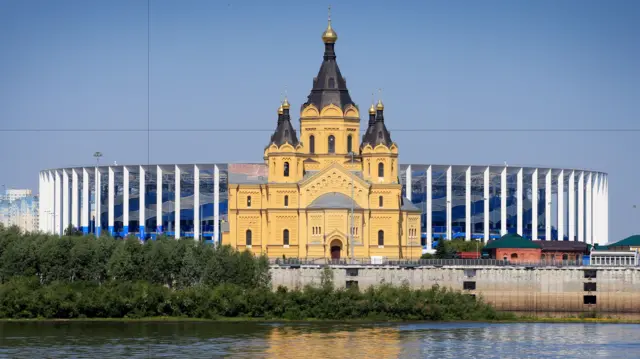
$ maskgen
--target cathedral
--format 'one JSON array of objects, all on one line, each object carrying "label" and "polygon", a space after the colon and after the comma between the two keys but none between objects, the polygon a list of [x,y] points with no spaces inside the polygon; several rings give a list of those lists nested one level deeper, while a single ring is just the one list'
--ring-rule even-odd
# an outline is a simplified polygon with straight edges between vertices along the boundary
[{"label": "cathedral", "polygon": [[307,100],[300,108],[300,134],[292,127],[289,101],[285,98],[278,111],[276,127],[264,151],[264,160],[269,172],[263,180],[234,183],[230,177],[228,185],[228,229],[223,230],[222,243],[238,249],[274,257],[318,259],[323,258],[417,258],[421,256],[420,235],[420,210],[402,195],[402,187],[399,179],[398,149],[385,125],[384,106],[381,100],[369,108],[366,130],[360,139],[360,114],[358,106],[352,101],[347,86],[336,61],[335,45],[338,38],[329,21],[327,28],[322,35],[324,50],[323,60]]}]

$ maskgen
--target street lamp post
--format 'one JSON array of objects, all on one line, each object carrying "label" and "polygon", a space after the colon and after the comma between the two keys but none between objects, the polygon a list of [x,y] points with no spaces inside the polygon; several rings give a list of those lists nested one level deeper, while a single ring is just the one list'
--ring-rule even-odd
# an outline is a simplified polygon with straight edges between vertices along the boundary
[{"label": "street lamp post", "polygon": [[[355,260],[354,249],[354,198],[355,197],[354,192],[354,183],[353,174],[352,172],[351,181],[351,200],[352,198],[351,205],[351,217],[350,240],[351,256],[352,264]],[[351,157],[351,162],[353,168],[354,155],[354,153],[352,150],[349,154]]]}]

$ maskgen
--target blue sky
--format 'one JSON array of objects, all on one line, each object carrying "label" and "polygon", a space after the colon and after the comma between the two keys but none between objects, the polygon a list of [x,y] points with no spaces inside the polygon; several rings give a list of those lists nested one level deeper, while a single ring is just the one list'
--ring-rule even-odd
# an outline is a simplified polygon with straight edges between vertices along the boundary
[{"label": "blue sky", "polygon": [[[333,24],[340,37],[336,46],[339,64],[355,102],[368,107],[373,92],[382,87],[386,122],[400,148],[402,163],[502,164],[586,168],[610,173],[610,239],[640,232],[640,209],[632,210],[634,203],[640,207],[638,145],[640,120],[640,1],[548,0],[483,1],[428,1],[424,2],[346,1],[333,5]],[[147,0],[82,1],[0,0],[0,185],[36,188],[39,169],[93,164],[92,152],[103,151],[105,163],[147,163],[147,133],[115,130],[147,129]],[[285,88],[294,109],[304,102],[323,57],[320,36],[326,25],[326,2],[290,1],[188,1],[150,0],[150,128],[183,130],[151,133],[150,156],[151,163],[196,162],[257,162],[276,122],[277,105]],[[556,132],[430,132],[417,129],[498,129],[577,130]],[[584,132],[585,129],[623,129],[628,131]],[[72,132],[79,129],[106,129],[113,131]]]}]

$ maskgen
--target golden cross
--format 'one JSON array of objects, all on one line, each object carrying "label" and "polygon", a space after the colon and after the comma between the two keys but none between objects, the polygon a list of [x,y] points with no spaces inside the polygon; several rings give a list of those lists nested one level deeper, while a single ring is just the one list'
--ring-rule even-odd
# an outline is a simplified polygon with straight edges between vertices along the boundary
[{"label": "golden cross", "polygon": [[329,5],[328,8],[328,21],[331,22],[331,5]]}]

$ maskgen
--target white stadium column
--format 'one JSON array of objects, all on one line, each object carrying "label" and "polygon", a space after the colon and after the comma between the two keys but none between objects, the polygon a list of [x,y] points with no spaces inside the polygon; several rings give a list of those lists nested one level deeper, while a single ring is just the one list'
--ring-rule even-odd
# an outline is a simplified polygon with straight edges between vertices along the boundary
[{"label": "white stadium column", "polygon": [[87,168],[83,168],[83,174],[82,197],[81,220],[82,231],[84,235],[88,235],[89,225],[89,215],[90,211],[89,202],[89,196],[90,192],[89,183],[89,173]]},{"label": "white stadium column", "polygon": [[471,212],[471,165],[465,170],[465,240],[470,240],[472,237],[473,229],[471,225],[472,220],[471,217],[472,213]]},{"label": "white stadium column", "polygon": [[593,188],[592,184],[593,180],[593,175],[590,171],[587,176],[586,193],[586,216],[585,214],[586,222],[586,237],[585,239],[587,244],[593,244],[592,227],[592,202]]},{"label": "white stadium column", "polygon": [[69,202],[70,198],[69,197],[69,176],[67,170],[63,169],[62,172],[63,181],[62,184],[62,230],[63,234],[68,227],[70,223],[70,219],[69,212],[70,214]]},{"label": "white stadium column", "polygon": [[74,168],[72,171],[72,183],[71,204],[72,202],[71,209],[71,223],[74,229],[78,230],[80,226],[79,217],[79,179],[78,170]]},{"label": "white stadium column", "polygon": [[58,169],[55,173],[55,197],[54,216],[55,230],[55,234],[62,235],[62,217],[61,213],[62,209],[62,186],[61,173]]},{"label": "white stadium column", "polygon": [[538,195],[538,169],[536,168],[533,172],[531,177],[532,183],[532,198],[531,202],[532,224],[531,222],[532,230],[532,240],[538,240],[538,200],[539,202]]},{"label": "white stadium column", "polygon": [[175,183],[174,206],[174,219],[175,223],[174,230],[174,237],[177,239],[180,239],[181,227],[180,223],[181,219],[180,215],[181,207],[181,171],[180,169],[176,164],[175,169],[175,177],[174,175]]},{"label": "white stadium column", "polygon": [[98,167],[96,167],[94,180],[95,186],[95,192],[94,194],[95,198],[94,202],[95,212],[95,225],[94,223],[95,229],[95,235],[100,237],[101,231],[101,190],[101,173]]},{"label": "white stadium column", "polygon": [[545,180],[545,240],[552,240],[551,233],[551,214],[552,192],[552,172],[550,168],[546,173]]},{"label": "white stadium column", "polygon": [[517,173],[517,188],[516,192],[517,198],[517,233],[522,236],[524,235],[523,230],[523,170],[524,169],[520,168]]},{"label": "white stadium column", "polygon": [[200,238],[200,230],[201,226],[200,211],[200,171],[198,165],[194,165],[194,179],[193,183],[194,189],[193,194],[194,192],[193,209],[194,213],[193,220],[194,229],[193,230],[194,236],[194,240],[198,241]]},{"label": "white stadium column", "polygon": [[44,219],[43,212],[44,205],[46,200],[44,198],[44,185],[43,174],[41,171],[39,174],[38,194],[39,200],[38,211],[39,225],[38,229],[40,232],[44,232],[43,225],[44,224],[43,219]]},{"label": "white stadium column", "polygon": [[593,228],[592,233],[594,243],[600,244],[601,236],[600,230],[601,224],[600,209],[601,211],[601,203],[600,190],[601,176],[600,172],[595,174],[595,179],[593,183],[594,189],[592,200],[593,209],[592,210],[592,218],[593,216],[592,224]]},{"label": "white stadium column", "polygon": [[427,168],[426,177],[426,238],[427,250],[432,250],[433,229],[432,224],[432,205],[433,201],[432,196],[432,167],[431,165]]},{"label": "white stadium column", "polygon": [[569,176],[568,201],[568,235],[570,241],[576,241],[575,230],[575,220],[576,222],[575,213],[575,171],[572,170]]},{"label": "white stadium column", "polygon": [[558,204],[557,212],[558,220],[558,240],[563,242],[564,238],[564,222],[565,222],[564,218],[565,214],[564,203],[564,170],[561,170],[558,176],[557,192]]},{"label": "white stadium column", "polygon": [[48,229],[49,227],[48,233],[55,234],[55,171],[48,171],[48,195],[49,199],[48,204]]},{"label": "white stadium column", "polygon": [[139,238],[144,241],[146,238],[145,230],[146,220],[146,170],[144,166],[139,166],[139,213],[138,217],[139,231]]},{"label": "white stadium column", "polygon": [[483,217],[484,225],[484,238],[485,244],[489,240],[490,236],[490,202],[489,204],[490,196],[490,167],[486,167],[484,174],[484,194],[483,201],[484,207],[483,209],[484,213]]},{"label": "white stadium column", "polygon": [[577,219],[578,223],[577,234],[577,240],[580,242],[585,242],[584,231],[585,208],[584,197],[584,190],[585,192],[584,183],[584,171],[581,171],[578,178],[578,184],[577,188],[578,194],[578,210]]},{"label": "white stadium column", "polygon": [[446,236],[448,240],[452,240],[452,180],[452,168],[453,167],[449,166],[446,171]]},{"label": "white stadium column", "polygon": [[122,206],[123,208],[122,217],[124,237],[128,236],[129,230],[129,208],[130,188],[129,169],[127,166],[123,166],[123,201]]},{"label": "white stadium column", "polygon": [[412,197],[412,169],[411,165],[408,165],[405,174],[405,197],[411,201]]},{"label": "white stadium column", "polygon": [[501,235],[507,234],[507,167],[503,167],[501,174]]},{"label": "white stadium column", "polygon": [[605,211],[605,222],[604,244],[610,243],[609,242],[609,207],[608,186],[608,175],[605,175],[605,187],[604,191],[605,197],[604,201],[605,201],[604,205]]},{"label": "white stadium column", "polygon": [[163,179],[162,168],[159,166],[157,166],[156,173],[156,189],[157,187],[156,194],[156,235],[160,235],[163,231],[163,217],[162,219],[163,212],[162,208],[163,204],[162,199],[162,195]]},{"label": "white stadium column", "polygon": [[214,213],[214,225],[213,242],[216,246],[219,243],[220,237],[219,209],[219,183],[220,177],[218,165],[214,165],[214,209],[213,207]]},{"label": "white stadium column", "polygon": [[114,191],[115,181],[114,169],[110,166],[108,169],[108,206],[107,210],[108,216],[108,230],[110,235],[113,236],[114,234],[114,203],[115,195]]}]

